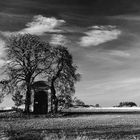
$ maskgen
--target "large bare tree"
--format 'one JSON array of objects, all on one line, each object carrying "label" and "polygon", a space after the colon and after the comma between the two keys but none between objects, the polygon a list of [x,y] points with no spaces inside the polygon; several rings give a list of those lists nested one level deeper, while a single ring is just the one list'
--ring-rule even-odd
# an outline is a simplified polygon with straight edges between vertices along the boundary
[{"label": "large bare tree", "polygon": [[38,77],[42,76],[47,75],[47,70],[50,69],[51,64],[52,60],[51,53],[50,54],[51,49],[50,45],[40,40],[39,37],[28,34],[23,34],[25,35],[20,34],[12,36],[7,42],[6,49],[6,60],[7,62],[5,66],[4,67],[4,72],[7,77],[6,79],[1,81],[1,84],[5,85],[9,87],[10,87],[10,92],[14,92],[18,90],[24,90],[25,92],[25,109],[26,113],[29,113],[30,109],[31,99],[31,89],[32,85],[36,79]]}]

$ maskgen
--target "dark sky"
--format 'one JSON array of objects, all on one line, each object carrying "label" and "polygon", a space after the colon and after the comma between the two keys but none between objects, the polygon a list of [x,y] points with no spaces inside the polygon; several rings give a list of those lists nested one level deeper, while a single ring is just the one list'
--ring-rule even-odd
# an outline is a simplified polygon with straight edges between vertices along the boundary
[{"label": "dark sky", "polygon": [[36,14],[46,13],[46,10],[48,10],[48,13],[55,14],[59,14],[64,12],[73,13],[76,11],[77,13],[93,15],[111,15],[138,12],[140,11],[140,1],[138,0],[68,0],[70,1],[62,0],[21,0],[5,0],[0,2],[0,8],[2,12],[6,12],[24,14],[33,14],[38,13]]},{"label": "dark sky", "polygon": [[[74,57],[74,61],[79,67],[79,71],[82,75],[82,79],[76,86],[76,96],[88,104],[94,104],[98,103],[104,106],[112,106],[117,104],[122,101],[133,101],[140,105],[140,0],[68,0],[5,0],[0,2],[0,56],[4,58],[4,39],[10,35],[16,33],[29,33],[37,35],[42,39],[48,41],[53,44],[63,44],[67,46]],[[9,98],[6,98],[6,101],[0,106],[10,106],[11,102]],[[0,60],[0,65],[4,64],[3,60]]]}]

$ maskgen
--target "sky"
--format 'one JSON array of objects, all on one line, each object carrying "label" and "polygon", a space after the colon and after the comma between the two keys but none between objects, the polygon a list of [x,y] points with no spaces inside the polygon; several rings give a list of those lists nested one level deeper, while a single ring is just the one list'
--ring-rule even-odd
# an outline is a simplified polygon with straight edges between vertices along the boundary
[{"label": "sky", "polygon": [[[5,0],[0,2],[0,67],[5,62],[1,59],[5,57],[4,50],[5,42],[5,38],[9,37],[11,34],[20,33],[28,33],[39,36],[43,40],[50,42],[52,44],[61,44],[66,46],[73,55],[74,63],[78,66],[78,70],[82,76],[81,81],[76,84],[76,91],[75,95],[86,103],[92,105],[99,104],[102,106],[112,106],[117,105],[121,102],[126,101],[132,101],[140,105],[140,0]],[[10,106],[12,103],[9,96],[5,100],[0,106]]]}]

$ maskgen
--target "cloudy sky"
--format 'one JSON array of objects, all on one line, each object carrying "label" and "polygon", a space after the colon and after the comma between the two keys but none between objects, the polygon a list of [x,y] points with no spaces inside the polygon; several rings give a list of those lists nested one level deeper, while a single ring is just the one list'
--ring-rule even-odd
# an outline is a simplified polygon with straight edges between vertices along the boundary
[{"label": "cloudy sky", "polygon": [[[16,33],[28,33],[40,36],[41,39],[48,41],[53,44],[62,44],[68,47],[70,51],[73,55],[74,61],[79,67],[79,71],[82,75],[82,79],[76,86],[76,96],[82,100],[87,104],[94,104],[98,103],[102,106],[112,106],[117,104],[122,101],[133,101],[140,105],[140,0],[67,0],[5,0],[0,2],[0,58],[4,56],[3,49],[4,51],[4,39],[10,35]],[[11,105],[10,99],[6,97],[6,101],[1,104],[0,106],[7,106]],[[0,59],[0,66],[5,62]]]}]

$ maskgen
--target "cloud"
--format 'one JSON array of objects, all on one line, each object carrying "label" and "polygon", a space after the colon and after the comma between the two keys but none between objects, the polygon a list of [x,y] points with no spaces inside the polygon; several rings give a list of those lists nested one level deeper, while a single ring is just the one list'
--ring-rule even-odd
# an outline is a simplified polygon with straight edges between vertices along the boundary
[{"label": "cloud", "polygon": [[21,30],[12,32],[8,31],[0,31],[0,51],[1,49],[0,54],[0,66],[6,62],[4,59],[5,52],[4,54],[5,48],[5,38],[9,38],[11,35],[18,34],[23,34],[27,33],[35,35],[43,35],[45,33],[52,33],[51,38],[51,42],[52,44],[65,45],[65,44],[67,41],[66,37],[58,33],[62,33],[62,29],[61,31],[60,26],[64,24],[65,22],[64,20],[60,20],[53,17],[45,17],[41,15],[37,15],[35,16],[34,16],[32,21],[26,24],[26,28],[22,29]]},{"label": "cloud", "polygon": [[108,18],[113,19],[121,20],[132,21],[140,21],[140,16],[138,15],[117,15],[115,16],[111,16]]},{"label": "cloud", "polygon": [[4,54],[5,49],[4,46],[5,48],[5,44],[4,40],[0,39],[0,56],[1,58]]},{"label": "cloud", "polygon": [[21,32],[26,33],[34,34],[37,35],[41,35],[45,33],[46,32],[61,32],[61,30],[56,28],[60,27],[63,23],[64,25],[65,21],[63,20],[59,20],[53,17],[50,18],[44,17],[42,15],[38,15],[33,17],[33,21],[26,24],[26,27],[28,27],[22,30],[21,31]]},{"label": "cloud", "polygon": [[[94,84],[92,83],[91,82],[88,86],[89,86],[88,89],[101,90],[105,91],[114,90],[121,90],[119,89],[123,90],[127,90],[134,89],[138,87],[139,87],[140,82],[140,78],[129,78],[122,80],[123,79],[112,81],[107,82],[109,81],[107,81],[98,83],[93,85]],[[92,84],[91,86],[90,84],[91,84]]]},{"label": "cloud", "polygon": [[66,37],[63,35],[59,34],[55,34],[53,35],[52,35],[50,43],[54,45],[64,45],[65,46],[66,45],[68,41]]},{"label": "cloud", "polygon": [[113,50],[109,51],[109,54],[113,56],[122,57],[129,57],[131,55],[128,53],[123,51],[117,50]]},{"label": "cloud", "polygon": [[66,22],[63,20],[59,20],[53,17],[45,17],[41,15],[37,15],[33,17],[33,21],[26,24],[26,28],[23,29],[19,31],[11,32],[7,31],[5,32],[1,32],[1,34],[7,37],[8,37],[13,34],[17,34],[19,33],[23,34],[27,33],[35,35],[42,35],[47,32],[52,33],[61,33],[62,31],[62,30],[58,28]]},{"label": "cloud", "polygon": [[81,45],[79,46],[85,47],[96,46],[103,43],[113,40],[118,38],[121,33],[121,31],[117,29],[116,30],[116,26],[112,26],[110,25],[108,26],[95,26],[91,27],[89,31],[84,33],[87,35],[85,36],[83,36],[80,40],[79,44]]},{"label": "cloud", "polygon": [[[1,57],[5,56],[4,55],[5,38],[9,38],[11,35],[18,34],[23,34],[27,33],[35,35],[42,35],[47,32],[51,33],[61,33],[62,31],[62,30],[58,28],[66,22],[63,20],[59,20],[53,17],[45,17],[41,15],[36,15],[35,17],[34,15],[32,22],[30,22],[26,24],[26,28],[25,28],[21,30],[12,32],[8,31],[0,31],[0,51],[1,49],[0,54],[0,66],[1,64]],[[54,34],[54,35],[52,34],[52,38],[51,43],[56,44],[54,43],[59,44],[64,44],[62,43],[66,42],[66,38],[62,35],[56,34],[58,35]]]},{"label": "cloud", "polygon": [[0,67],[4,66],[5,63],[6,65],[6,61],[2,59],[0,59]]},{"label": "cloud", "polygon": [[4,65],[6,63],[5,56],[5,44],[4,40],[0,39],[0,67]]}]

